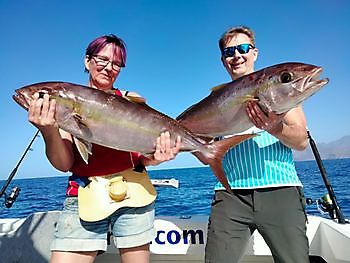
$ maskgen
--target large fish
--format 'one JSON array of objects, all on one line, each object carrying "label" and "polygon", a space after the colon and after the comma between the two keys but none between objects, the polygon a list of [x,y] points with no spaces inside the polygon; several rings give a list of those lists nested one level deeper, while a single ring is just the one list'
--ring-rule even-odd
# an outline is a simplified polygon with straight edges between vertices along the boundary
[{"label": "large fish", "polygon": [[271,111],[279,114],[284,113],[300,104],[305,100],[318,91],[329,82],[327,78],[319,80],[322,71],[322,67],[300,63],[284,63],[262,69],[233,81],[214,88],[211,94],[196,104],[190,107],[176,118],[180,123],[194,133],[202,136],[213,137],[236,134],[245,131],[253,126],[246,112],[246,106],[248,101],[252,100],[256,101],[265,112]]},{"label": "large fish", "polygon": [[214,173],[222,184],[229,190],[229,186],[222,168],[222,159],[225,153],[229,148],[238,144],[243,141],[252,137],[254,135],[246,135],[234,137],[227,140],[208,143],[203,140],[181,125],[175,120],[165,115],[142,103],[136,103],[114,95],[108,94],[100,90],[65,82],[44,82],[26,86],[16,90],[16,94],[12,97],[17,103],[27,110],[35,92],[39,92],[39,94],[49,94],[50,99],[56,99],[56,105],[55,120],[60,128],[72,134],[75,139],[75,143],[86,161],[92,143],[120,150],[129,151],[140,152],[146,155],[154,154],[156,139],[162,131],[169,131],[171,135],[171,143],[175,146],[175,140],[179,134],[182,139],[182,145],[180,151],[189,151],[195,154],[196,152],[200,153],[201,160],[209,164]]}]

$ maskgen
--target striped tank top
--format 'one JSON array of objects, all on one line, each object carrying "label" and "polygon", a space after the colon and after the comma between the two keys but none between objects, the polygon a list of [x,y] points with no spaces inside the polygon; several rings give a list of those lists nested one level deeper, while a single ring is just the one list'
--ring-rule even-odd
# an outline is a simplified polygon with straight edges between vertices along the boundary
[{"label": "striped tank top", "polygon": [[[259,130],[258,136],[245,141],[228,151],[224,157],[223,164],[224,170],[231,188],[236,189],[247,189],[286,186],[302,186],[302,185],[297,175],[291,149],[282,144],[277,138],[269,134],[268,132]],[[219,181],[215,186],[215,190],[223,190],[224,188]]]}]

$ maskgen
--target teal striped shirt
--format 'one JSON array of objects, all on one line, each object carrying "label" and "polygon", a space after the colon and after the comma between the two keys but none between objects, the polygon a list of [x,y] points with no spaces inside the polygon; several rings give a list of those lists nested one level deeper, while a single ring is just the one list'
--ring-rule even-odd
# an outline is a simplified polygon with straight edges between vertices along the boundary
[{"label": "teal striped shirt", "polygon": [[[231,188],[236,189],[236,188],[243,189],[259,188],[285,186],[300,186],[302,185],[297,175],[292,154],[292,150],[284,145],[275,137],[265,131],[259,133],[260,135],[245,141],[228,151],[225,156],[223,162],[224,170]],[[225,188],[218,182],[215,187],[215,190],[220,190]]]}]

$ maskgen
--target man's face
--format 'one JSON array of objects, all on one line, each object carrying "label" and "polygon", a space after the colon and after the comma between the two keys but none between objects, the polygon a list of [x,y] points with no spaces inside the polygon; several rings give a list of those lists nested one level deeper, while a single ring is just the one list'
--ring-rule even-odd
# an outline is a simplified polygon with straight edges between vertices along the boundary
[{"label": "man's face", "polygon": [[[254,63],[257,58],[258,50],[255,48],[250,47],[248,52],[242,55],[236,47],[234,53],[227,57],[222,56],[222,61],[226,69],[230,75],[233,80],[250,73],[254,72]],[[236,35],[227,42],[224,48],[236,46],[242,44],[252,44],[251,41],[247,35],[242,33],[239,33]]]}]

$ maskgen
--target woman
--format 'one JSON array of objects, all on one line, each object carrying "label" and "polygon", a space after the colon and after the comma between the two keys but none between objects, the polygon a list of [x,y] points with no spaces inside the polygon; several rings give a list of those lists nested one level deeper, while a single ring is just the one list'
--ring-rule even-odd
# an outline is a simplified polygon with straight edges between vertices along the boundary
[{"label": "woman", "polygon": [[[54,241],[51,247],[52,254],[50,262],[75,262],[93,262],[98,253],[107,249],[107,234],[110,226],[123,262],[149,262],[149,245],[154,236],[154,203],[138,208],[121,208],[105,219],[95,222],[87,222],[80,220],[78,212],[78,189],[86,180],[90,176],[102,176],[117,173],[129,169],[151,165],[156,165],[174,158],[178,152],[181,144],[181,139],[177,138],[175,147],[170,147],[170,136],[168,132],[163,133],[157,138],[156,149],[153,158],[149,159],[138,153],[124,152],[93,144],[92,151],[87,165],[82,159],[73,142],[71,134],[57,128],[54,117],[55,113],[55,100],[50,100],[48,94],[40,98],[37,93],[29,109],[29,121],[41,131],[45,142],[47,158],[56,169],[66,172],[71,170],[72,174],[69,178],[66,198],[63,210],[57,224]],[[96,38],[87,46],[85,57],[85,69],[89,74],[89,86],[98,89],[120,96],[126,97],[130,96],[137,97],[136,93],[127,92],[114,89],[113,85],[126,61],[126,50],[124,42],[115,35],[107,35]]]}]

